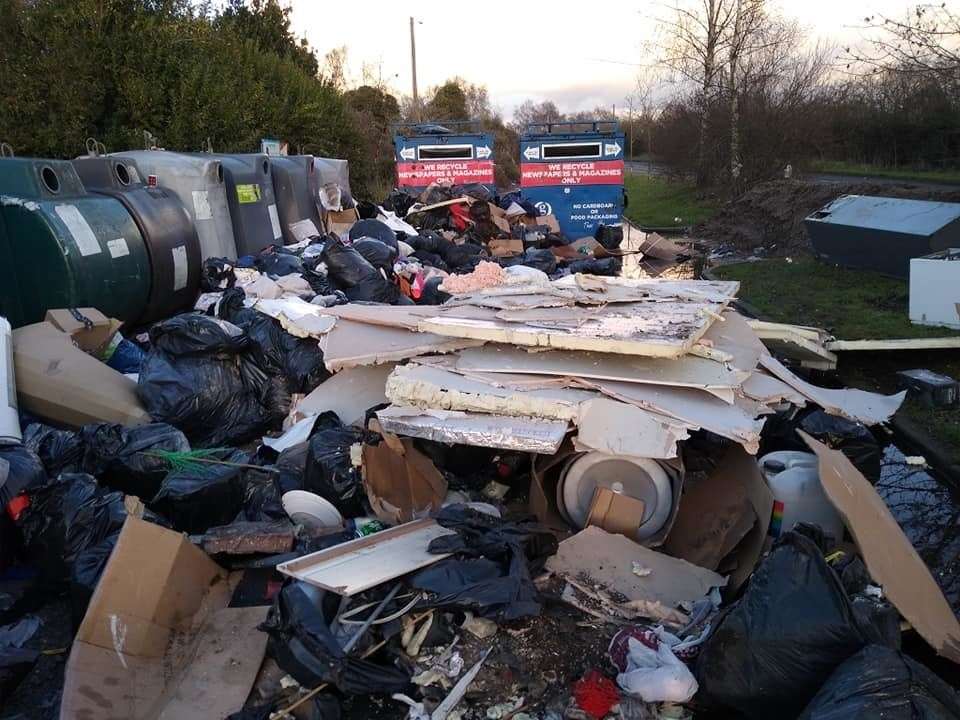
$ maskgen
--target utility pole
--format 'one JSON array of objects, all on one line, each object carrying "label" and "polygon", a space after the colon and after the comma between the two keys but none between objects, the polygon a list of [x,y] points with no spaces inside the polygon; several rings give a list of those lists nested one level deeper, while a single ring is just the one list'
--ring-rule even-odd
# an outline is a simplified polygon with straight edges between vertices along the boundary
[{"label": "utility pole", "polygon": [[411,60],[412,70],[412,88],[413,102],[415,110],[415,118],[417,122],[421,122],[421,116],[420,105],[418,96],[417,81],[416,56],[414,21],[414,16],[409,18],[410,26]]}]

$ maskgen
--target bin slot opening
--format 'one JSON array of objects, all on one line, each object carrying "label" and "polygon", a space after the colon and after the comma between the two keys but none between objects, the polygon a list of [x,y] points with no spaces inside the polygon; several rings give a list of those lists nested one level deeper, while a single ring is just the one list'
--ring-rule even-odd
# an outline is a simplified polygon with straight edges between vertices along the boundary
[{"label": "bin slot opening", "polygon": [[418,160],[459,159],[473,159],[473,145],[422,145],[418,147]]},{"label": "bin slot opening", "polygon": [[555,144],[544,144],[542,147],[542,152],[541,156],[545,159],[566,158],[597,158],[601,157],[601,143],[597,142],[595,143]]}]

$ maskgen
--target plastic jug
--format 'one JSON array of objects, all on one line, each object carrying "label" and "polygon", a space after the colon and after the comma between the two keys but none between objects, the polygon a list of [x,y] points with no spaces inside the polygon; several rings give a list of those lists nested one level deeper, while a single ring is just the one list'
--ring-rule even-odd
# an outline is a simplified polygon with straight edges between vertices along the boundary
[{"label": "plastic jug", "polygon": [[791,530],[797,522],[815,523],[838,543],[843,539],[844,524],[841,517],[827,497],[819,478],[817,457],[813,454],[795,451],[778,451],[763,456],[758,462],[774,497],[773,513],[769,533],[774,537]]}]

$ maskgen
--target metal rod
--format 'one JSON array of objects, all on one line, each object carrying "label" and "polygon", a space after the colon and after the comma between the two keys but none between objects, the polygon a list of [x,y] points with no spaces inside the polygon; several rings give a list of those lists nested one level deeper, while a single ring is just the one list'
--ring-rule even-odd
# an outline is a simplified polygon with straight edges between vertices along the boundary
[{"label": "metal rod", "polygon": [[403,583],[397,583],[391,590],[359,628],[355,634],[351,637],[343,648],[344,653],[349,653],[374,621],[381,614],[385,607],[398,593]]}]

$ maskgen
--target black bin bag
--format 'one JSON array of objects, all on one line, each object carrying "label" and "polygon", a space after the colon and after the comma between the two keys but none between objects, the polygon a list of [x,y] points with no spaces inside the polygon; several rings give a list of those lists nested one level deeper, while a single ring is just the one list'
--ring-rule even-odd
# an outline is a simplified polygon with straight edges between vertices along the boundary
[{"label": "black bin bag", "polygon": [[811,540],[795,532],[788,532],[781,537],[753,575],[743,596],[721,619],[704,645],[696,665],[696,674],[700,687],[697,700],[736,711],[750,720],[797,717],[836,667],[868,645],[882,640],[879,631],[859,621],[839,579]]},{"label": "black bin bag", "polygon": [[291,582],[281,590],[260,629],[269,635],[269,652],[281,668],[288,673],[304,687],[312,688],[324,682],[331,683],[344,693],[351,695],[403,692],[409,683],[409,675],[396,667],[346,655],[331,632],[326,618],[335,615],[338,598],[329,598],[333,603],[325,602],[328,598],[324,591],[301,582]]},{"label": "black bin bag", "polygon": [[883,646],[870,645],[846,661],[836,669],[800,716],[800,720],[960,720],[960,697],[955,690],[928,669],[900,652]]},{"label": "black bin bag", "polygon": [[351,459],[351,446],[362,439],[362,432],[346,427],[317,430],[309,439],[303,478],[303,489],[318,494],[333,504],[344,517],[350,518],[364,515],[366,511],[363,505],[363,500],[366,496],[362,484],[359,469],[353,466]]},{"label": "black bin bag", "polygon": [[396,304],[400,295],[399,290],[395,284],[385,279],[381,272],[363,257],[357,249],[343,244],[339,239],[330,239],[325,245],[321,256],[327,267],[328,277],[352,301],[364,301]]},{"label": "black bin bag", "polygon": [[251,341],[241,328],[219,319],[192,313],[174,317],[150,327],[151,348],[145,359],[139,375],[137,393],[149,413],[155,420],[169,423],[182,431],[194,445],[203,447],[237,445],[260,436],[269,428],[278,425],[288,410],[289,395],[282,379],[269,376],[256,362]]},{"label": "black bin bag", "polygon": [[169,473],[163,481],[156,495],[148,504],[149,508],[169,520],[175,530],[192,534],[200,534],[212,527],[229,524],[243,509],[247,487],[242,474],[243,469],[234,465],[247,463],[248,456],[244,451],[224,449],[211,453],[209,458],[232,464],[196,463]]},{"label": "black bin bag", "polygon": [[43,464],[49,476],[55,477],[64,472],[73,473],[81,471],[84,452],[84,446],[78,434],[74,431],[57,429],[41,423],[30,423],[23,432],[23,442],[24,446],[35,452]]}]

